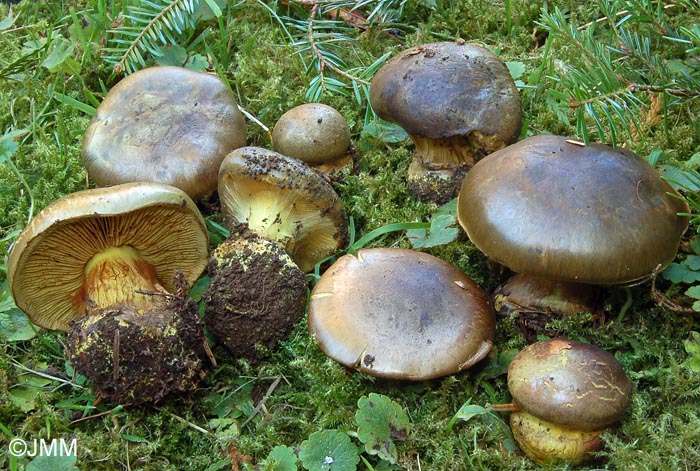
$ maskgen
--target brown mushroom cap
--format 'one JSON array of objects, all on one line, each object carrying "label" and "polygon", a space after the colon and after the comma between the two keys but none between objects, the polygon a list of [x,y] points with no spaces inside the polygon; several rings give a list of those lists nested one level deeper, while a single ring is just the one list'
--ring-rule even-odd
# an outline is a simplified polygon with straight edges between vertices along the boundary
[{"label": "brown mushroom cap", "polygon": [[219,194],[223,212],[230,227],[245,223],[253,233],[277,243],[287,252],[303,272],[310,272],[316,263],[338,251],[347,239],[347,222],[343,205],[333,188],[319,173],[300,161],[269,150],[257,147],[242,147],[231,152],[222,163],[219,175]]},{"label": "brown mushroom cap", "polygon": [[272,133],[272,139],[273,149],[280,153],[303,161],[310,164],[318,164],[342,157],[346,154],[350,145],[350,129],[343,115],[333,107],[319,103],[307,103],[295,107],[284,113],[274,126]]},{"label": "brown mushroom cap", "polygon": [[413,250],[389,248],[361,249],[356,255],[343,255],[321,277],[312,292],[309,307],[308,323],[322,350],[331,358],[346,366],[379,377],[408,380],[425,380],[451,374],[469,368],[487,355],[491,349],[495,332],[495,315],[486,295],[469,277],[439,258]]},{"label": "brown mushroom cap", "polygon": [[508,374],[508,387],[515,402],[525,411],[548,422],[584,431],[601,429],[619,420],[628,407],[631,391],[631,385],[621,365],[612,354],[593,345],[577,341],[561,339],[552,339],[534,343],[519,352],[510,364]]},{"label": "brown mushroom cap", "polygon": [[650,277],[659,264],[663,267],[669,264],[675,256],[681,236],[687,228],[688,218],[677,214],[689,212],[688,206],[654,168],[633,153],[598,144],[580,145],[560,136],[542,135],[529,138],[489,155],[474,166],[465,177],[459,194],[458,220],[473,243],[488,257],[519,273],[567,281],[597,284],[624,284]]},{"label": "brown mushroom cap", "polygon": [[84,136],[82,154],[89,176],[99,187],[138,181],[152,181],[171,185],[180,188],[193,198],[199,198],[216,190],[219,165],[226,154],[234,149],[245,145],[246,137],[245,124],[233,94],[227,84],[216,76],[177,67],[164,66],[147,68],[130,75],[113,87],[99,106]]},{"label": "brown mushroom cap", "polygon": [[474,44],[460,44],[453,41],[420,45],[403,51],[381,67],[372,80],[370,90],[370,98],[373,109],[381,118],[395,123],[403,128],[413,137],[432,139],[441,139],[462,136],[472,139],[475,147],[484,148],[483,153],[488,153],[514,141],[519,136],[522,116],[519,93],[506,65],[494,54],[485,48]]},{"label": "brown mushroom cap", "polygon": [[36,325],[50,329],[68,331],[70,321],[85,316],[87,300],[81,296],[86,266],[96,255],[112,247],[127,247],[152,267],[159,282],[169,291],[174,292],[173,277],[177,271],[182,271],[189,283],[193,283],[205,269],[208,257],[208,235],[204,221],[195,204],[183,191],[170,186],[154,183],[133,183],[88,190],[71,194],[55,201],[40,212],[19,236],[14,245],[8,261],[8,280],[16,303]]}]

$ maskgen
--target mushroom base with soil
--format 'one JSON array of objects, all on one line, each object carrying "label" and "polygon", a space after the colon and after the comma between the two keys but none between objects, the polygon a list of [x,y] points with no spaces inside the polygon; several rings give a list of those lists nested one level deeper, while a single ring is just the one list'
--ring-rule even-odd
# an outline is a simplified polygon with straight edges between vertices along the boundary
[{"label": "mushroom base with soil", "polygon": [[457,196],[460,190],[463,179],[468,170],[467,166],[444,169],[431,169],[426,167],[418,157],[414,156],[413,160],[409,166],[407,177],[407,183],[409,191],[419,200],[425,202],[434,202],[439,205],[446,203]]},{"label": "mushroom base with soil", "polygon": [[67,337],[66,353],[75,370],[92,381],[100,396],[109,402],[130,405],[157,402],[169,394],[191,390],[204,376],[203,366],[206,349],[204,333],[198,315],[198,306],[194,301],[181,299],[167,294],[168,300],[154,305],[146,311],[127,305],[118,305],[94,311],[89,315],[73,322]]},{"label": "mushroom base with soil", "polygon": [[497,313],[504,316],[517,316],[518,325],[529,342],[535,342],[540,334],[551,336],[556,333],[549,331],[547,324],[554,320],[583,313],[591,313],[594,326],[603,323],[605,314],[601,306],[601,297],[602,287],[594,285],[560,281],[520,274],[516,274],[508,279],[502,286],[498,287],[494,295],[494,307]]},{"label": "mushroom base with soil", "polygon": [[248,230],[232,235],[213,252],[208,268],[211,281],[203,297],[205,301],[205,324],[208,330],[229,350],[236,355],[254,360],[259,358],[259,347],[270,349],[290,333],[294,326],[303,316],[305,309],[307,285],[304,274],[284,251],[275,243],[257,236]]}]

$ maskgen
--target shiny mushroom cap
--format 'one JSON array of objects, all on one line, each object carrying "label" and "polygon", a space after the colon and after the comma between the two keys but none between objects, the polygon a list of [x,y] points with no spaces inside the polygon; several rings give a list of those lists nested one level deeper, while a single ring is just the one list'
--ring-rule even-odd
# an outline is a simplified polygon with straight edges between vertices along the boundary
[{"label": "shiny mushroom cap", "polygon": [[625,284],[648,278],[659,266],[666,267],[675,256],[681,237],[688,225],[688,217],[679,215],[689,211],[688,205],[667,182],[662,179],[654,168],[633,153],[598,144],[583,145],[559,136],[542,135],[529,138],[489,155],[474,166],[464,179],[458,200],[458,220],[471,240],[486,256],[518,273],[574,282],[597,284]]},{"label": "shiny mushroom cap", "polygon": [[507,67],[497,56],[484,47],[468,43],[443,42],[420,45],[403,51],[381,67],[372,80],[370,90],[370,98],[373,109],[382,118],[397,124],[406,130],[416,144],[419,153],[425,162],[436,163],[426,148],[444,146],[444,143],[424,142],[424,140],[442,140],[455,138],[464,141],[454,147],[463,146],[464,160],[476,160],[475,156],[484,155],[515,141],[519,135],[522,117],[520,96]]},{"label": "shiny mushroom cap", "polygon": [[177,67],[164,66],[143,69],[126,77],[113,87],[99,106],[84,136],[82,152],[88,175],[99,187],[129,182],[150,181],[167,184],[180,188],[195,200],[216,190],[219,165],[226,154],[234,149],[245,145],[246,138],[245,123],[232,92],[225,82],[213,75]]},{"label": "shiny mushroom cap", "polygon": [[272,139],[273,149],[280,153],[303,161],[309,164],[319,164],[345,156],[350,146],[351,133],[347,122],[341,113],[331,106],[319,103],[307,103],[295,107],[284,113],[274,126],[272,133]]},{"label": "shiny mushroom cap", "polygon": [[309,307],[308,324],[320,347],[329,357],[344,365],[377,377],[419,381],[443,376],[467,369],[485,357],[491,349],[495,333],[495,316],[486,294],[466,275],[439,258],[413,250],[389,248],[361,249],[356,255],[343,255],[321,277],[312,292]]},{"label": "shiny mushroom cap", "polygon": [[[147,277],[153,277],[156,284],[174,293],[173,277],[180,270],[192,284],[206,268],[208,257],[208,235],[204,220],[194,203],[183,191],[167,185],[152,183],[131,183],[111,187],[86,190],[71,194],[55,201],[40,212],[18,237],[11,251],[8,263],[8,280],[16,303],[35,324],[48,329],[68,331],[70,321],[84,316],[88,306],[95,299],[86,299],[83,284],[90,265],[97,267],[111,249],[123,251],[129,259],[134,261]],[[111,293],[124,299],[131,297],[133,293]],[[103,284],[111,284],[114,280],[103,280]]]},{"label": "shiny mushroom cap", "polygon": [[518,353],[509,366],[508,377],[508,387],[514,400],[523,410],[545,421],[583,431],[599,430],[619,420],[628,407],[631,391],[631,385],[621,365],[612,354],[593,345],[577,341],[561,339],[552,339],[532,344]]},{"label": "shiny mushroom cap", "polygon": [[219,174],[219,195],[226,220],[231,227],[245,223],[253,233],[279,244],[289,255],[303,272],[310,272],[316,263],[338,251],[345,243],[347,236],[347,223],[344,208],[334,189],[319,173],[300,161],[269,150],[257,147],[242,147],[231,152],[222,163]]}]

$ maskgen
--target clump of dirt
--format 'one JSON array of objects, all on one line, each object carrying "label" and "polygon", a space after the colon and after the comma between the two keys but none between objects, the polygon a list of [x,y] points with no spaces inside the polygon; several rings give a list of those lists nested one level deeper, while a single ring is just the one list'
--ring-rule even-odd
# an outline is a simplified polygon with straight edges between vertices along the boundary
[{"label": "clump of dirt", "polygon": [[249,231],[238,232],[232,231],[232,235],[213,252],[208,267],[208,272],[211,279],[209,286],[203,297],[205,304],[205,326],[214,336],[235,355],[254,361],[261,360],[259,345],[271,350],[292,331],[294,325],[304,316],[307,286],[304,274],[284,251],[275,243],[259,237]]},{"label": "clump of dirt", "polygon": [[192,390],[205,375],[203,369],[206,351],[204,332],[198,315],[198,305],[193,301],[166,295],[165,300],[146,311],[126,305],[120,305],[98,310],[93,314],[73,322],[67,337],[66,353],[75,370],[90,379],[99,395],[108,402],[129,405],[159,402],[168,394]]}]

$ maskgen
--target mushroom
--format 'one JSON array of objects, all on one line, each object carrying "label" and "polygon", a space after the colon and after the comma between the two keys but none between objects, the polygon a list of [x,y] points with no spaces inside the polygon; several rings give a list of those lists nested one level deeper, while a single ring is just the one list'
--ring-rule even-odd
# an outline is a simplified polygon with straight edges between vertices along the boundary
[{"label": "mushroom", "polygon": [[449,375],[469,368],[485,357],[491,349],[495,333],[495,318],[492,307],[486,295],[469,277],[446,262],[431,255],[412,250],[392,248],[373,248],[342,256],[323,274],[313,289],[309,303],[308,326],[324,353],[337,362],[370,375],[385,378],[418,381]]},{"label": "mushroom", "polygon": [[577,341],[562,339],[552,339],[532,344],[518,353],[509,366],[508,375],[508,387],[515,403],[521,410],[511,414],[510,423],[515,438],[525,453],[536,462],[566,461],[573,464],[580,463],[590,457],[589,453],[600,448],[602,443],[598,436],[608,427],[619,420],[627,410],[631,393],[631,385],[621,365],[612,354],[593,345]]},{"label": "mushroom", "polygon": [[517,273],[570,283],[584,283],[596,285],[622,285],[646,280],[657,270],[666,266],[674,259],[681,237],[688,225],[688,205],[668,183],[662,179],[654,168],[631,152],[599,144],[584,145],[560,136],[542,135],[528,138],[494,153],[477,163],[465,177],[458,199],[458,220],[474,245],[488,257]]},{"label": "mushroom", "polygon": [[274,126],[272,133],[272,142],[273,150],[280,153],[303,161],[326,174],[333,174],[352,163],[350,129],[347,122],[341,113],[331,106],[319,103],[307,103],[295,107],[284,113]]},{"label": "mushroom", "polygon": [[522,117],[521,103],[517,88],[506,66],[499,58],[484,47],[468,43],[443,42],[420,45],[404,51],[382,66],[371,81],[370,99],[373,109],[380,117],[404,128],[415,145],[416,151],[408,171],[408,186],[420,200],[443,203],[457,196],[465,172],[477,161],[485,155],[502,148],[515,141],[520,133]]},{"label": "mushroom", "polygon": [[244,147],[232,151],[222,162],[219,177],[219,194],[226,224],[231,230],[231,236],[214,251],[208,269],[211,281],[205,295],[205,322],[209,330],[234,354],[256,360],[259,346],[270,348],[287,335],[304,314],[307,287],[304,273],[313,270],[314,265],[338,251],[347,239],[347,224],[344,208],[333,188],[320,174],[301,161],[262,148]]},{"label": "mushroom", "polygon": [[284,249],[304,273],[311,271],[316,263],[338,251],[347,240],[347,221],[342,203],[331,185],[317,172],[304,163],[273,151],[257,147],[243,147],[233,151],[223,160],[219,173],[219,195],[226,222],[230,228],[244,222],[252,232],[279,245]]},{"label": "mushroom", "polygon": [[179,189],[158,183],[133,183],[77,192],[57,200],[42,210],[24,230],[15,242],[8,261],[8,280],[16,303],[36,325],[49,329],[68,332],[67,352],[77,371],[91,379],[103,397],[124,404],[157,401],[169,392],[189,389],[199,380],[202,367],[201,355],[206,347],[196,304],[185,300],[187,283],[196,280],[206,266],[208,255],[208,236],[204,220],[191,199]]},{"label": "mushroom", "polygon": [[126,182],[151,181],[172,185],[181,189],[194,199],[210,194],[216,189],[219,166],[225,155],[234,149],[245,145],[246,137],[245,123],[232,92],[226,83],[214,75],[171,66],[145,68],[128,76],[111,89],[97,109],[83,138],[82,155],[89,176],[98,186],[107,186]]}]

